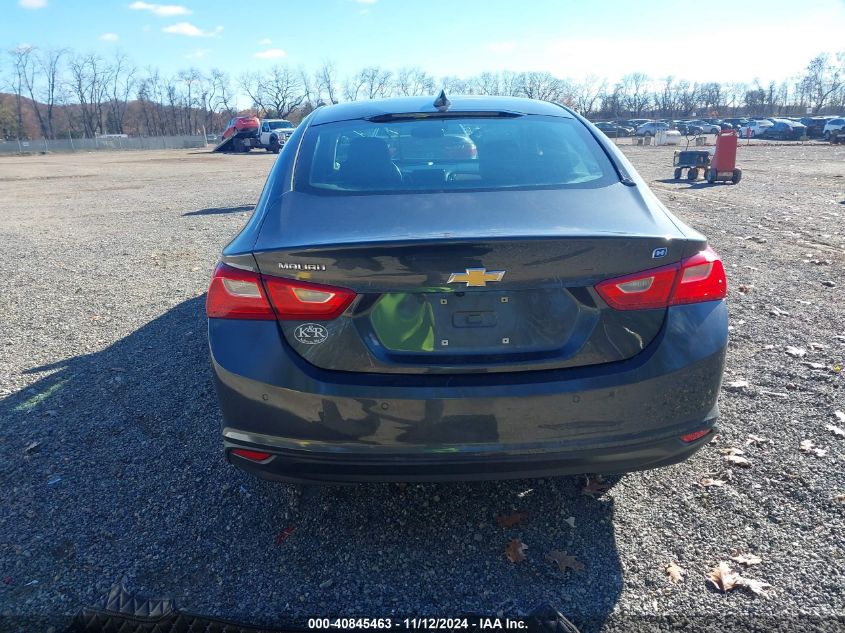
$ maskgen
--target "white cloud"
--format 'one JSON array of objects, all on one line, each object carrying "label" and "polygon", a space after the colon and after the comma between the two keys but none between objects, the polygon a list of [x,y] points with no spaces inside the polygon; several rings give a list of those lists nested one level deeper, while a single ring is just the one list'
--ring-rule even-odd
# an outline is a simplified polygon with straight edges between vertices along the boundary
[{"label": "white cloud", "polygon": [[511,52],[516,48],[516,44],[511,41],[504,41],[500,42],[492,42],[487,45],[487,50],[494,53],[507,53]]},{"label": "white cloud", "polygon": [[272,44],[272,40],[269,38],[264,38],[258,41],[258,45],[263,46],[268,46]]},{"label": "white cloud", "polygon": [[106,32],[99,36],[99,40],[110,42],[116,42],[119,40],[119,36],[115,33],[111,32]]},{"label": "white cloud", "polygon": [[167,33],[192,37],[215,37],[223,31],[223,26],[218,26],[212,31],[205,31],[188,22],[181,22],[162,28],[162,31]]},{"label": "white cloud", "polygon": [[[163,17],[171,17],[179,15],[188,15],[193,12],[186,7],[181,5],[165,5],[136,1],[129,5],[129,9],[136,10],[149,11],[158,16]],[[21,2],[26,1],[33,1],[31,0],[21,0]]]},{"label": "white cloud", "polygon": [[185,55],[185,59],[201,59],[207,56],[212,50],[208,48],[197,48]]},{"label": "white cloud", "polygon": [[25,9],[39,9],[47,7],[47,0],[19,0],[18,2],[19,6]]},{"label": "white cloud", "polygon": [[259,59],[276,59],[285,57],[287,54],[284,50],[277,48],[273,48],[267,50],[255,53],[254,56]]}]

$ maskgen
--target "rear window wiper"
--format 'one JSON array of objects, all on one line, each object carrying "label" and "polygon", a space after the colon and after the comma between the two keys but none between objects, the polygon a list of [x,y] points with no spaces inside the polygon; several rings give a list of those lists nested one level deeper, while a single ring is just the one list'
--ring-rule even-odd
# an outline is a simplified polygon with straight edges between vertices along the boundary
[{"label": "rear window wiper", "polygon": [[382,114],[367,118],[366,120],[376,123],[403,121],[435,119],[489,118],[518,118],[524,116],[520,113],[505,111],[485,111],[473,112],[469,111],[453,112],[445,111],[447,112],[416,112],[402,113]]}]

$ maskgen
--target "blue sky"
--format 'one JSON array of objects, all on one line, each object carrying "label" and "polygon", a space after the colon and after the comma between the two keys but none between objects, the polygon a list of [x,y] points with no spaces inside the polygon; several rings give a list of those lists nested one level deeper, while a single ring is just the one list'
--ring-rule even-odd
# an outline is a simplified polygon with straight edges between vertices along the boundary
[{"label": "blue sky", "polygon": [[845,2],[841,0],[768,0],[714,4],[669,2],[530,0],[256,0],[237,2],[227,0],[143,1],[3,0],[0,45],[8,49],[22,44],[40,47],[63,47],[110,56],[116,49],[127,53],[139,67],[154,66],[167,73],[192,66],[205,71],[215,66],[233,74],[283,63],[315,69],[324,59],[334,61],[341,75],[372,64],[388,67],[419,66],[436,75],[468,76],[484,70],[540,70],[575,79],[591,74],[616,79],[627,72],[642,71],[656,78],[668,75],[703,81],[742,81],[780,79],[798,73],[816,52],[845,50]]}]

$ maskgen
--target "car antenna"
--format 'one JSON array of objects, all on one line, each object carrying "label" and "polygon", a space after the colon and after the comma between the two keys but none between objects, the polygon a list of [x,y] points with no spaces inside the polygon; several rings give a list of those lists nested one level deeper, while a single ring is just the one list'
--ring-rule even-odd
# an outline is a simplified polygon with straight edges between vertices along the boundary
[{"label": "car antenna", "polygon": [[439,95],[435,100],[433,105],[441,112],[447,111],[451,105],[450,101],[447,97],[444,89],[442,89]]}]

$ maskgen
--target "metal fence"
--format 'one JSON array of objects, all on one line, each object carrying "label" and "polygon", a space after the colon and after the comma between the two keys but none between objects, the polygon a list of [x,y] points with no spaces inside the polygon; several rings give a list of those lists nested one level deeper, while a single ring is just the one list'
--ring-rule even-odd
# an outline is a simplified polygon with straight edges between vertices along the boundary
[{"label": "metal fence", "polygon": [[117,137],[73,139],[57,139],[53,140],[43,139],[12,141],[0,141],[0,155],[35,153],[90,151],[141,150],[206,148],[206,139],[202,136],[163,136],[161,137],[129,137],[125,138]]}]

